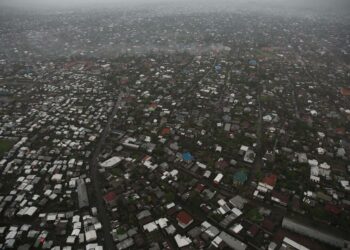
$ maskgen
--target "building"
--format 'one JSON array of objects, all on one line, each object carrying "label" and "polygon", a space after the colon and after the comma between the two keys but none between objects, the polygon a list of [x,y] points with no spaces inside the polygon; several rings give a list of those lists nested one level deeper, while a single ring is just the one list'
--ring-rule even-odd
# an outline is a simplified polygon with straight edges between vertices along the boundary
[{"label": "building", "polygon": [[110,192],[103,196],[103,199],[107,205],[111,207],[117,205],[117,194],[113,191]]},{"label": "building", "polygon": [[176,234],[174,238],[178,247],[181,248],[185,247],[191,244],[192,243],[191,239],[185,236],[182,236],[178,234]]},{"label": "building", "polygon": [[81,179],[80,178],[77,182],[77,188],[78,198],[79,208],[81,209],[89,206],[89,202],[87,192],[86,186],[85,182]]},{"label": "building", "polygon": [[271,200],[283,206],[287,206],[289,201],[289,195],[285,193],[274,191],[272,191],[271,196]]},{"label": "building", "polygon": [[350,88],[346,87],[342,87],[340,90],[340,93],[344,96],[350,96]]},{"label": "building", "polygon": [[190,154],[192,153],[186,152],[182,154],[182,157],[185,162],[191,162],[193,160],[193,156]]},{"label": "building", "polygon": [[333,234],[329,232],[325,232],[315,228],[308,226],[301,222],[285,217],[284,218],[282,222],[282,227],[290,230],[295,232],[320,241],[329,245],[341,248],[345,248],[350,246],[350,241],[341,238],[333,235]]},{"label": "building", "polygon": [[235,196],[229,200],[229,203],[233,206],[239,209],[243,209],[245,204],[248,203],[248,200],[240,196],[241,195],[237,195]]},{"label": "building", "polygon": [[182,211],[177,214],[176,218],[178,222],[178,224],[181,228],[185,228],[189,226],[194,221],[192,217],[185,211]]},{"label": "building", "polygon": [[248,177],[248,176],[246,172],[247,171],[241,170],[237,172],[236,172],[233,177],[233,185],[238,186],[245,185],[243,184],[247,181]]},{"label": "building", "polygon": [[106,168],[111,168],[117,166],[122,160],[122,158],[120,157],[115,156],[101,163],[100,164],[101,167]]},{"label": "building", "polygon": [[287,237],[284,237],[283,240],[280,250],[296,249],[301,250],[308,250],[310,249],[294,241]]},{"label": "building", "polygon": [[223,175],[224,174],[221,173],[217,174],[217,175],[214,179],[214,181],[213,179],[214,184],[219,184],[221,181],[223,177]]},{"label": "building", "polygon": [[258,186],[258,190],[263,192],[272,191],[274,188],[276,184],[277,180],[277,176],[272,174],[265,176],[261,182],[259,182]]},{"label": "building", "polygon": [[218,248],[225,244],[232,249],[239,250],[243,250],[247,249],[247,245],[239,240],[228,234],[222,231],[217,237],[213,240],[212,245]]}]

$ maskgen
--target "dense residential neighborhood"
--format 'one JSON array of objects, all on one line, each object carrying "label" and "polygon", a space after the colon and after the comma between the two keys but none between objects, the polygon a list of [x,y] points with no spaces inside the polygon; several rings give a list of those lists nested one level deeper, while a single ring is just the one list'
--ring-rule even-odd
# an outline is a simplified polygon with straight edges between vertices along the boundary
[{"label": "dense residential neighborhood", "polygon": [[256,15],[250,12],[155,15],[142,11],[119,12],[61,13],[34,16],[30,11],[17,14],[0,10],[0,249],[120,249],[269,249],[350,249],[350,57],[349,22],[341,22],[336,19],[326,21],[320,17],[302,19],[291,16]]}]

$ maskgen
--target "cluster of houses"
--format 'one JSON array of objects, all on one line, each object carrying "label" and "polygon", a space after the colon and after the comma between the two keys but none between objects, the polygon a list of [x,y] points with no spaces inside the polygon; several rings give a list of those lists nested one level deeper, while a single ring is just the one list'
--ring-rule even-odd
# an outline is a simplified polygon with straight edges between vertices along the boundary
[{"label": "cluster of houses", "polygon": [[[349,248],[350,183],[349,89],[343,86],[348,80],[348,68],[332,58],[330,42],[322,38],[323,46],[311,51],[308,46],[320,37],[328,26],[321,25],[316,30],[306,22],[281,17],[277,20],[246,14],[220,16],[209,13],[205,15],[175,17],[140,17],[130,24],[121,17],[103,16],[104,24],[90,20],[80,24],[80,29],[62,23],[81,20],[71,16],[50,17],[72,34],[55,53],[63,49],[61,58],[40,61],[38,51],[27,51],[24,44],[15,48],[5,38],[4,45],[12,48],[9,53],[14,56],[0,62],[0,249],[108,249],[111,243],[117,249],[270,249],[310,249]],[[198,36],[197,30],[204,22],[218,28],[202,30],[208,37]],[[48,47],[36,38],[37,34],[30,31],[28,35],[39,46]],[[115,49],[124,56],[104,60]],[[154,40],[165,48],[152,49]],[[77,41],[85,41],[78,51]],[[34,25],[31,19],[22,26]],[[21,68],[16,61],[26,62]],[[44,24],[44,33],[51,30]],[[183,48],[177,44],[192,44]],[[170,20],[172,25],[163,25]]]},{"label": "cluster of houses", "polygon": [[[8,150],[1,152],[2,159],[0,163],[1,175],[0,210],[1,216],[1,248],[7,249],[30,249],[34,248],[53,249],[73,249],[78,245],[88,249],[102,249],[101,232],[102,225],[99,221],[96,208],[91,197],[91,179],[89,175],[89,160],[97,139],[100,135],[102,127],[106,120],[106,115],[111,108],[110,97],[101,93],[108,93],[102,80],[94,75],[82,75],[73,68],[55,72],[58,76],[65,75],[66,80],[60,84],[52,84],[47,77],[54,78],[54,75],[37,77],[32,83],[22,82],[15,84],[9,83],[5,85],[8,93],[16,92],[16,98],[23,101],[9,101],[5,106],[11,113],[1,117],[1,126],[0,143],[8,146]],[[53,66],[59,68],[62,64]]]}]

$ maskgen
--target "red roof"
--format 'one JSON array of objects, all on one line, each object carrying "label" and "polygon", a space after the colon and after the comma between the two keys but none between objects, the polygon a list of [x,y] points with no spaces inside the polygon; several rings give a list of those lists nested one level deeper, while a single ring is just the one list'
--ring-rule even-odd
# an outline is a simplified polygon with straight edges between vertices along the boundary
[{"label": "red roof", "polygon": [[340,127],[335,129],[335,133],[339,135],[345,135],[346,130],[345,129],[344,127]]},{"label": "red roof", "polygon": [[223,169],[229,166],[229,163],[227,161],[223,160],[218,160],[215,164],[216,167],[220,169]]},{"label": "red roof", "polygon": [[276,175],[271,174],[269,175],[264,177],[262,181],[264,183],[269,185],[273,187],[276,185],[277,177]]},{"label": "red roof", "polygon": [[149,108],[156,109],[158,107],[157,103],[152,102],[152,103],[149,104]]},{"label": "red roof", "polygon": [[170,133],[170,128],[167,127],[163,128],[163,129],[161,133],[161,135],[164,135],[162,136],[167,135]]},{"label": "red roof", "polygon": [[264,221],[263,221],[261,226],[265,229],[271,232],[274,230],[275,226],[274,221],[273,223],[270,219],[266,218],[265,217]]},{"label": "red roof", "polygon": [[113,191],[110,192],[103,196],[104,201],[107,203],[113,202],[117,197],[117,194]]},{"label": "red roof", "polygon": [[249,122],[245,121],[241,123],[242,128],[246,129],[250,127],[250,126]]},{"label": "red roof", "polygon": [[198,185],[197,183],[195,190],[200,193],[201,192],[204,190],[205,186],[204,185],[199,183]]},{"label": "red roof", "polygon": [[259,231],[259,227],[255,224],[254,224],[249,228],[248,233],[249,233],[251,237],[255,237]]},{"label": "red roof", "polygon": [[129,80],[128,77],[124,77],[120,80],[121,84],[127,84]]},{"label": "red roof", "polygon": [[182,211],[178,213],[176,217],[177,221],[182,224],[187,225],[191,223],[192,223],[193,219],[186,211]]},{"label": "red roof", "polygon": [[340,214],[342,210],[341,209],[341,208],[333,204],[328,203],[328,204],[325,205],[325,210],[331,213],[336,215]]},{"label": "red roof", "polygon": [[289,199],[289,195],[287,193],[277,192],[278,191],[273,191],[272,193],[272,197],[279,199],[280,201],[286,204],[288,204]]},{"label": "red roof", "polygon": [[342,87],[340,91],[343,96],[350,96],[350,88],[348,87],[343,87],[343,89]]},{"label": "red roof", "polygon": [[142,160],[142,162],[144,162],[150,160],[152,157],[148,155],[145,155]]}]

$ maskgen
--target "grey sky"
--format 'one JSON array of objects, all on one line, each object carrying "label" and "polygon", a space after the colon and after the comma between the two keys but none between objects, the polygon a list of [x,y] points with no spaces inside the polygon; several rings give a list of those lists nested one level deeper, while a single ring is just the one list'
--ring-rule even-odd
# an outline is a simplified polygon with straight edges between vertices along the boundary
[{"label": "grey sky", "polygon": [[337,12],[344,14],[350,14],[350,0],[0,0],[0,6],[5,6],[18,7],[27,9],[48,9],[55,10],[63,8],[82,8],[87,7],[95,9],[110,7],[113,8],[121,8],[127,6],[135,8],[142,6],[143,7],[158,5],[171,10],[170,8],[177,9],[175,6],[186,8],[190,5],[190,9],[195,11],[196,8],[209,11],[214,8],[225,10],[235,10],[239,9],[252,10],[260,10],[268,9],[277,11],[281,10],[289,12],[297,12],[301,11],[318,12],[326,13],[333,16],[337,14]]}]

